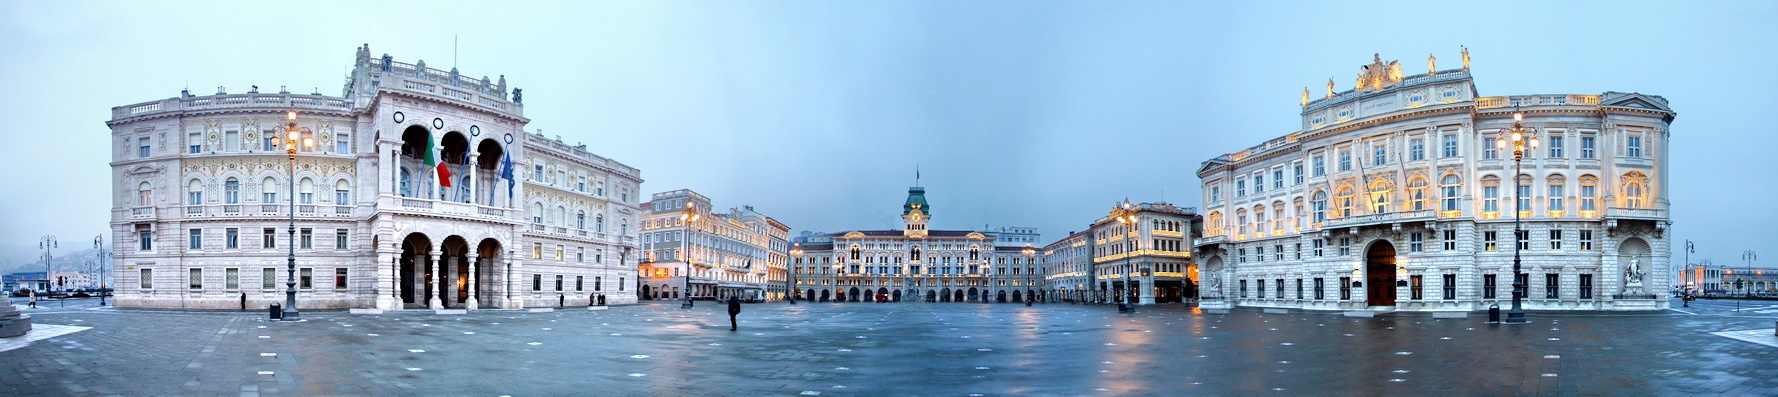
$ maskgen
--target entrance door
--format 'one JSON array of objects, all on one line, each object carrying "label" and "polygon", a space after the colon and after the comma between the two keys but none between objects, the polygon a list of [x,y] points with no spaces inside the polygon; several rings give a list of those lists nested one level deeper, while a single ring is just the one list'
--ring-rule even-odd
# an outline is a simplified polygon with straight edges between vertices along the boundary
[{"label": "entrance door", "polygon": [[1366,274],[1366,288],[1368,306],[1396,306],[1396,252],[1392,244],[1387,241],[1379,241],[1371,245],[1367,251]]}]

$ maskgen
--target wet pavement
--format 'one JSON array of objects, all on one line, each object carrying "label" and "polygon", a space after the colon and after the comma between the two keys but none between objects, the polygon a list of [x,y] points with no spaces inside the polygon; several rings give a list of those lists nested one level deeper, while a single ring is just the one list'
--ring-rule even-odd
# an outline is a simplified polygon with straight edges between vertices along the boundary
[{"label": "wet pavement", "polygon": [[571,307],[552,312],[482,311],[466,315],[437,315],[421,311],[376,315],[305,311],[305,322],[282,323],[265,320],[265,313],[201,313],[129,310],[76,305],[30,309],[38,324],[91,327],[0,353],[0,386],[10,395],[835,395],[1456,395],[1778,395],[1778,348],[1710,334],[1719,331],[1771,330],[1778,316],[1745,307],[1778,306],[1778,302],[1748,301],[1736,312],[1731,301],[1698,301],[1680,311],[1637,314],[1532,312],[1529,325],[1488,325],[1478,312],[1466,319],[1436,319],[1420,313],[1359,318],[1333,313],[1266,314],[1255,309],[1208,315],[1177,306],[1147,307],[1126,316],[1111,306],[930,303],[775,303],[746,305],[738,332],[730,332],[721,305],[704,302],[688,311],[673,303],[618,307],[603,312]]}]

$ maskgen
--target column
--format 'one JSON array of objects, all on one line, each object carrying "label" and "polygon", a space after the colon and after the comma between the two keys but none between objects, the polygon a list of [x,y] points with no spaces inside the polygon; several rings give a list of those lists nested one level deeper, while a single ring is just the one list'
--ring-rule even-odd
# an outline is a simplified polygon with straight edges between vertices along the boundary
[{"label": "column", "polygon": [[[477,257],[472,263],[468,276],[468,297],[466,303],[466,308],[470,310],[479,310],[479,303],[476,297],[477,293],[477,284],[478,274],[487,258]],[[475,179],[471,178],[472,182]]]},{"label": "column", "polygon": [[432,292],[432,296],[428,302],[428,307],[434,310],[443,309],[443,304],[442,297],[444,290],[445,283],[441,282],[440,264],[444,259],[442,256],[442,242],[438,247],[433,247],[430,253],[432,260],[430,264],[430,272],[426,278],[426,283],[430,283],[433,287],[427,288]]},{"label": "column", "polygon": [[[400,308],[394,274],[399,268],[399,252],[392,247],[378,246],[377,250],[376,269],[376,295],[375,308],[382,310],[396,310]],[[391,241],[392,244],[400,244],[400,241]]]},{"label": "column", "polygon": [[[524,299],[518,287],[519,283],[522,278],[523,269],[522,262],[519,256],[514,255],[506,273],[503,277],[505,282],[506,293],[501,296],[505,297],[510,296],[510,299],[504,299],[501,304],[501,308],[511,310],[522,309],[524,306],[523,301]],[[517,251],[509,251],[510,254]]]},{"label": "column", "polygon": [[[429,170],[432,174],[434,192],[433,199],[442,201],[445,200],[443,183],[439,179],[435,169],[433,170]],[[436,153],[432,153],[441,163],[444,162],[443,149],[442,144],[433,149]],[[428,139],[433,139],[429,137]]]},{"label": "column", "polygon": [[[469,181],[469,186],[470,198],[469,203],[474,204],[480,204],[480,201],[476,198],[480,195],[477,187],[479,180],[478,176],[479,162],[479,153],[473,152],[469,154],[469,170],[470,176]],[[473,280],[473,274],[470,279]],[[473,292],[472,297],[473,300]]]}]

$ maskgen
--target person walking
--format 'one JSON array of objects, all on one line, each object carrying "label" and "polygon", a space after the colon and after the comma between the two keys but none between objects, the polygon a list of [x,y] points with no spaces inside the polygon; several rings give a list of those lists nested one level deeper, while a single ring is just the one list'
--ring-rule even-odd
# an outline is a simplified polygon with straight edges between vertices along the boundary
[{"label": "person walking", "polygon": [[29,300],[29,307],[34,309],[37,305],[37,299],[34,290],[28,290]]},{"label": "person walking", "polygon": [[736,316],[741,312],[741,307],[740,300],[736,297],[731,296],[728,300],[728,312],[731,322],[731,331],[735,331],[738,329]]}]

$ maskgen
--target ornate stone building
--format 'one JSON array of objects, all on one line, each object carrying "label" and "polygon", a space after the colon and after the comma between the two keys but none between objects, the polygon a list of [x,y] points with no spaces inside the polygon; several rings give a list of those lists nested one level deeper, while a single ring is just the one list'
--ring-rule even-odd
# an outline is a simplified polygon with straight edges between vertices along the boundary
[{"label": "ornate stone building", "polygon": [[1191,240],[1196,234],[1200,220],[1194,208],[1158,203],[1133,204],[1125,202],[1115,206],[1110,214],[1091,223],[1086,231],[1074,233],[1043,248],[1042,257],[1048,291],[1063,300],[1091,302],[1114,302],[1132,300],[1138,304],[1179,303],[1197,298],[1197,266],[1192,259]]},{"label": "ornate stone building", "polygon": [[[726,213],[714,213],[709,198],[690,190],[682,189],[654,194],[650,202],[643,204],[641,240],[643,252],[639,266],[642,284],[638,288],[643,299],[680,299],[684,296],[687,264],[684,258],[690,257],[690,285],[692,297],[723,299],[732,296],[769,300],[782,299],[784,295],[789,244],[788,240],[789,228],[776,220],[757,212],[750,205],[732,209]],[[684,216],[690,208],[698,218],[687,223]]]},{"label": "ornate stone building", "polygon": [[[639,170],[554,139],[527,132],[520,89],[508,90],[504,76],[497,82],[426,67],[424,61],[401,63],[386,55],[373,59],[368,46],[360,47],[343,95],[246,92],[180,97],[116,107],[108,123],[113,137],[113,257],[119,306],[234,309],[244,295],[251,308],[284,300],[287,248],[296,245],[298,308],[468,308],[635,302],[626,280],[635,280],[633,262]],[[299,150],[293,170],[281,140],[289,114],[313,145]],[[286,223],[294,211],[295,233]]]},{"label": "ornate stone building", "polygon": [[[1666,308],[1670,281],[1667,171],[1669,126],[1675,115],[1663,97],[1634,93],[1479,96],[1470,75],[1466,50],[1461,68],[1436,71],[1404,77],[1399,64],[1377,60],[1361,72],[1356,89],[1330,93],[1313,101],[1303,92],[1300,130],[1205,162],[1199,170],[1206,207],[1205,237],[1195,244],[1205,270],[1204,307],[1251,306],[1335,310],[1476,310],[1510,302],[1514,248],[1519,250],[1527,283],[1526,308],[1540,310],[1653,310]],[[1515,176],[1514,147],[1496,147],[1515,123],[1515,114],[1522,114],[1526,143],[1535,136],[1542,144],[1525,152],[1521,169]],[[1523,234],[1514,234],[1514,217],[1522,218]]]},{"label": "ornate stone building", "polygon": [[911,187],[902,212],[903,230],[859,230],[803,237],[792,247],[791,268],[798,299],[825,301],[866,302],[879,299],[887,301],[966,302],[1022,302],[1029,299],[1044,299],[1043,273],[1035,247],[999,244],[995,233],[1035,237],[1036,230],[1028,228],[1014,228],[993,232],[927,229],[933,211],[926,200],[924,187]]}]

